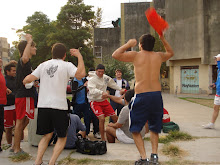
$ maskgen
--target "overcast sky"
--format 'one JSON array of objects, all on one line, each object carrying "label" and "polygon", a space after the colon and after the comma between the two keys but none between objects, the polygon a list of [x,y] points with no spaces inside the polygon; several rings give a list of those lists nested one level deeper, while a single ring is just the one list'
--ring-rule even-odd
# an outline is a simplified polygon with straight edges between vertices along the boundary
[{"label": "overcast sky", "polygon": [[[12,41],[18,40],[18,37],[16,33],[12,28],[17,29],[22,28],[25,24],[26,26],[25,20],[26,22],[27,17],[33,15],[35,11],[40,11],[47,15],[48,16],[50,20],[56,20],[56,18],[59,12],[60,12],[60,8],[66,4],[68,0],[0,0],[0,22],[1,20],[0,29],[0,37],[4,37],[8,38],[8,41],[11,45]],[[96,0],[84,0],[85,4],[94,6],[93,10],[96,11],[97,7],[98,7],[102,8],[103,12],[102,19],[102,26],[105,27],[112,27],[111,22],[111,21],[121,17],[121,3],[136,2],[143,2],[152,1],[150,0]]]}]

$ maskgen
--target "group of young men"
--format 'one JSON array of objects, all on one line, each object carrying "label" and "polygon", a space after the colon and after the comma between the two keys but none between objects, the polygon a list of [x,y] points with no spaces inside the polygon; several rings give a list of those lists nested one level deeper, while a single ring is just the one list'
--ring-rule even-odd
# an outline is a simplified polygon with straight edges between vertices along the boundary
[{"label": "group of young men", "polygon": [[[70,49],[70,54],[78,59],[78,65],[77,67],[70,62],[65,61],[67,49],[63,43],[55,43],[52,48],[52,59],[42,63],[33,71],[31,67],[30,59],[36,54],[36,47],[31,35],[27,33],[25,41],[21,41],[18,45],[20,59],[16,62],[11,62],[4,67],[5,77],[1,74],[2,62],[0,58],[0,153],[2,150],[1,143],[3,132],[5,129],[7,142],[11,147],[10,152],[17,156],[21,155],[26,153],[21,148],[20,143],[23,138],[23,131],[28,124],[30,119],[34,119],[34,112],[35,108],[34,104],[36,97],[35,81],[40,79],[40,87],[38,99],[37,134],[44,135],[38,146],[37,157],[35,161],[35,165],[43,165],[43,156],[52,137],[55,130],[58,137],[49,165],[54,165],[58,157],[64,148],[73,148],[71,141],[76,136],[67,136],[72,133],[76,133],[76,127],[71,127],[77,125],[83,136],[88,135],[91,120],[96,123],[94,133],[100,132],[101,136],[101,140],[106,141],[106,136],[109,143],[114,143],[116,139],[125,143],[135,143],[141,157],[135,164],[138,165],[158,164],[158,135],[161,131],[163,112],[163,102],[161,94],[161,86],[159,80],[161,64],[171,58],[175,54],[163,35],[159,35],[166,52],[153,52],[155,39],[151,34],[141,35],[139,42],[139,51],[126,51],[137,45],[136,39],[131,39],[115,51],[111,56],[119,61],[130,62],[134,65],[135,83],[134,90],[130,90],[128,82],[121,77],[121,70],[116,70],[116,80],[104,74],[105,70],[104,65],[100,64],[96,67],[95,71],[90,71],[88,82],[84,81],[86,74],[83,58],[78,49]],[[71,77],[74,77],[75,87],[74,110],[75,115],[69,113],[66,97],[66,87],[67,83]],[[213,129],[216,120],[219,114],[220,100],[220,82],[217,78],[217,82],[210,87],[216,87],[217,90],[214,102],[214,111],[212,117],[211,122],[203,127],[207,129]],[[150,136],[152,147],[152,153],[149,160],[147,157],[144,145],[143,137],[150,129]],[[110,116],[111,120],[105,130],[105,117]],[[16,121],[14,136],[14,143],[12,143],[12,128]],[[220,54],[215,57],[218,67],[220,67]],[[80,119],[83,115],[86,127],[82,125]],[[124,94],[124,98],[119,97]],[[218,78],[220,74],[218,69]],[[107,101],[110,97],[110,103]],[[117,116],[115,111],[117,108]]]},{"label": "group of young men", "polygon": [[[132,39],[116,50],[111,56],[120,61],[129,62],[133,62],[136,83],[134,91],[130,90],[126,92],[127,83],[123,80],[116,82],[110,77],[104,74],[106,69],[101,63],[97,66],[95,71],[89,73],[90,77],[87,84],[88,90],[88,97],[92,111],[99,120],[99,129],[102,140],[106,141],[105,130],[105,117],[110,116],[114,123],[110,123],[106,129],[108,142],[114,142],[115,138],[122,137],[122,143],[125,137],[129,138],[126,142],[130,143],[130,139],[134,140],[141,157],[135,164],[148,164],[152,162],[158,163],[158,134],[161,130],[163,113],[163,103],[161,93],[161,86],[159,81],[160,69],[161,64],[173,56],[172,49],[163,36],[159,36],[164,45],[166,52],[154,52],[153,50],[155,39],[152,35],[143,35],[140,39],[139,46],[140,52],[126,50],[137,45],[136,39]],[[40,80],[40,86],[38,100],[37,134],[44,135],[39,143],[37,157],[34,164],[43,164],[43,156],[47,148],[49,142],[55,129],[58,137],[49,165],[54,165],[58,157],[66,145],[66,141],[70,118],[66,97],[66,86],[70,77],[74,77],[79,80],[85,77],[86,73],[83,58],[78,49],[70,49],[70,54],[78,59],[78,65],[77,67],[70,62],[65,61],[67,51],[65,45],[61,43],[54,44],[52,48],[52,59],[42,63],[32,72],[30,60],[33,55],[36,55],[36,48],[31,35],[27,33],[25,41],[21,41],[18,46],[21,57],[18,62],[17,67],[15,104],[16,114],[15,138],[12,150],[15,155],[26,153],[20,148],[20,143],[24,129],[27,125],[29,120],[34,118],[34,109],[35,87],[32,85],[35,80]],[[147,131],[149,126],[152,148],[152,152],[150,162],[147,158],[142,137]],[[111,98],[107,91],[107,87],[114,89],[119,94],[125,93],[125,97],[124,101]],[[117,106],[116,110],[121,111],[119,119],[111,105],[107,100],[109,97]],[[127,105],[121,110],[117,104],[117,102]],[[125,88],[121,88],[118,84],[122,84]],[[130,114],[130,127],[128,122]]]}]

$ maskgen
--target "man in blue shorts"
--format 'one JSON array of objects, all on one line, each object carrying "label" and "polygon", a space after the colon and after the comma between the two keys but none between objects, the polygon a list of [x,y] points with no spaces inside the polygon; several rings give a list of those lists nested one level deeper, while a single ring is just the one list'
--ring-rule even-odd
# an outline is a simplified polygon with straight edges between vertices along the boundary
[{"label": "man in blue shorts", "polygon": [[[140,37],[139,44],[140,52],[132,51],[126,51],[130,48],[136,46],[137,42],[136,39],[132,39],[122,46],[115,51],[112,56],[116,59],[120,61],[127,62],[132,62],[134,66],[135,78],[136,78],[135,89],[135,97],[133,101],[129,105],[131,111],[130,114],[131,121],[130,130],[136,145],[141,157],[142,158],[135,162],[135,165],[147,165],[151,163],[154,164],[158,164],[158,143],[159,133],[161,132],[163,112],[163,103],[161,93],[161,86],[159,81],[160,69],[162,63],[166,61],[174,55],[173,50],[165,39],[163,35],[160,38],[165,48],[166,52],[154,52],[153,50],[155,42],[155,38],[149,34],[145,34]],[[149,125],[150,135],[152,147],[152,152],[150,162],[147,158],[146,153],[144,146],[144,142],[140,133],[147,120]]]}]

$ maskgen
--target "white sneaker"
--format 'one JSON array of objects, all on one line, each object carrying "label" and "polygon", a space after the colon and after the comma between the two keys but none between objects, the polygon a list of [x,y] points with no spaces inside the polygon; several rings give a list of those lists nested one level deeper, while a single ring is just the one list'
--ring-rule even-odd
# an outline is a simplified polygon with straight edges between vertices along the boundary
[{"label": "white sneaker", "polygon": [[204,129],[214,129],[214,124],[213,123],[209,123],[205,125],[202,125]]},{"label": "white sneaker", "polygon": [[95,135],[94,133],[94,137],[98,139],[101,139],[101,136],[99,132],[98,131]]}]

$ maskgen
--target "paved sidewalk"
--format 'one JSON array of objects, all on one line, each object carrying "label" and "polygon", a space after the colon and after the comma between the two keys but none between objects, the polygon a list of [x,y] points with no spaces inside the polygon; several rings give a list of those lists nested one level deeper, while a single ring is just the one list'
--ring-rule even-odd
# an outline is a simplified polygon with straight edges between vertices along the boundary
[{"label": "paved sidewalk", "polygon": [[[170,115],[172,121],[176,122],[180,126],[180,130],[188,133],[199,138],[192,141],[185,141],[178,142],[172,143],[179,146],[179,147],[187,152],[187,155],[181,159],[193,161],[200,162],[204,164],[220,164],[220,118],[216,122],[216,128],[212,130],[202,129],[201,125],[205,124],[210,121],[213,110],[212,108],[207,107],[179,99],[175,95],[167,94],[163,94],[164,106],[168,111]],[[94,156],[90,155],[85,155],[78,153],[72,153],[71,157],[76,159],[87,158],[107,160],[130,160],[134,161],[138,159],[139,155],[137,150],[134,144],[123,144],[119,143],[111,144],[107,143],[108,150],[107,154]],[[8,158],[8,149],[0,154],[0,164],[7,165],[13,165],[17,164],[28,165],[33,164],[34,161],[32,160],[20,163],[15,163],[11,162]],[[31,146],[26,142],[21,143],[23,150],[29,152],[35,159],[37,152],[37,148]],[[164,144],[159,144],[159,157],[160,161],[168,161],[170,158],[164,155],[160,151],[163,145]],[[50,157],[52,153],[53,147],[49,147],[46,152],[44,157],[44,161],[48,162]],[[64,150],[58,160],[67,157],[73,150]],[[147,152],[148,157],[151,152],[151,145],[149,141],[145,141],[145,145]]]}]

